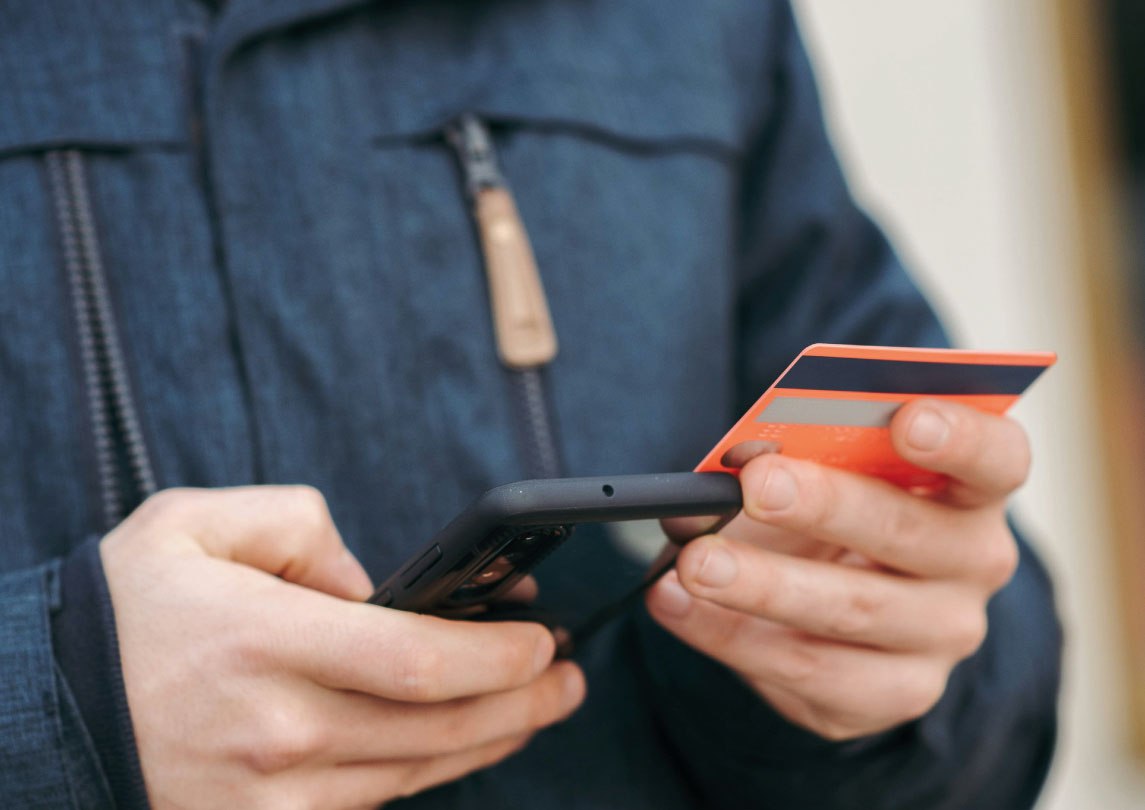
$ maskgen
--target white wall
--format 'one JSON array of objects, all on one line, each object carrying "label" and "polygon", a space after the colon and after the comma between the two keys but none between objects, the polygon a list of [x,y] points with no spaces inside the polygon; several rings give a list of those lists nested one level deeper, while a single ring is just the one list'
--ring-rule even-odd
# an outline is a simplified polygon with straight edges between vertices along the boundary
[{"label": "white wall", "polygon": [[1088,354],[1088,332],[1079,277],[1056,49],[1049,3],[1042,0],[923,2],[916,0],[794,0],[817,69],[835,142],[858,197],[883,225],[940,308],[961,344],[970,348],[1052,349],[1061,360],[1014,411],[1030,432],[1036,461],[1032,478],[1016,499],[1017,509],[1056,575],[1068,637],[1062,737],[1055,769],[1041,807],[1050,810],[1145,808],[1145,763],[1132,760],[1127,751],[1119,632],[1112,590],[1109,528],[1101,496],[1102,482]]}]

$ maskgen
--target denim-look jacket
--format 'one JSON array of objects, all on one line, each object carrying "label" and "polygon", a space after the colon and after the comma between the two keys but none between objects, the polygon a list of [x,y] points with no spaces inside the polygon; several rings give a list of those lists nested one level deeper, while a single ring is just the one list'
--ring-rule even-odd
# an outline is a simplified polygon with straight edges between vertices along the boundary
[{"label": "denim-look jacket", "polygon": [[[564,474],[583,475],[688,470],[801,348],[813,341],[941,346],[944,334],[880,233],[852,203],[827,141],[809,68],[787,4],[762,0],[425,0],[232,0],[220,10],[193,0],[0,0],[0,795],[5,808],[113,807],[107,778],[52,644],[51,619],[70,598],[60,579],[61,561],[157,487],[308,482],[324,492],[345,539],[376,580],[384,577],[482,489],[533,474],[536,432],[527,426],[531,396],[546,401]],[[990,604],[990,634],[980,652],[954,670],[945,698],[922,719],[872,739],[833,744],[788,724],[721,667],[676,642],[636,609],[583,651],[590,697],[572,720],[539,734],[525,751],[499,765],[393,806],[480,808],[1016,808],[1032,804],[1052,750],[1060,639],[1049,584],[1026,548],[1017,576]],[[442,128],[466,111],[487,122],[535,251],[561,346],[555,361],[531,380],[505,370],[496,357],[479,246],[459,170]],[[541,568],[542,593],[556,606],[595,605],[640,569],[589,533]]]}]

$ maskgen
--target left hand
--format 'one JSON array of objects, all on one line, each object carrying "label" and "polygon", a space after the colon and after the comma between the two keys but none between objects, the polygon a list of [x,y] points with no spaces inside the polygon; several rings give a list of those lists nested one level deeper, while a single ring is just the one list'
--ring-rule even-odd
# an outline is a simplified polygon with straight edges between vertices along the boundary
[{"label": "left hand", "polygon": [[653,617],[681,640],[727,665],[786,718],[829,739],[842,740],[879,732],[923,715],[941,698],[953,666],[978,650],[987,632],[986,603],[1015,573],[1019,550],[1005,520],[1005,499],[1027,478],[1030,450],[1023,430],[1015,421],[942,400],[920,400],[902,407],[891,423],[895,451],[913,464],[951,476],[945,490],[924,498],[880,480],[777,455],[758,456],[741,470],[745,511],[719,533],[692,540],[680,553],[676,568],[648,592],[647,603]]}]

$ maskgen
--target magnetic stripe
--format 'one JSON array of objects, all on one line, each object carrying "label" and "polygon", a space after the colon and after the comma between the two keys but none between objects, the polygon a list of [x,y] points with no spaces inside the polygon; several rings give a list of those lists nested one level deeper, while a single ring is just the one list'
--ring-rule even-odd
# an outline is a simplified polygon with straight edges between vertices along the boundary
[{"label": "magnetic stripe", "polygon": [[775,398],[757,418],[757,422],[789,424],[826,425],[887,428],[895,412],[905,402],[897,401],[850,400],[794,397],[783,397]]},{"label": "magnetic stripe", "polygon": [[1019,395],[1044,371],[1044,365],[1005,365],[882,360],[817,356],[803,356],[777,383],[777,388],[925,395]]}]

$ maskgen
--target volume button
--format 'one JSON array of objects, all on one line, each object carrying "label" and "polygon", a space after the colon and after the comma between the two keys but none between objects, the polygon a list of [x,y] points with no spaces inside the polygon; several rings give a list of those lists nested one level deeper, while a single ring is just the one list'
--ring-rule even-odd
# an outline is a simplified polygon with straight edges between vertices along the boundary
[{"label": "volume button", "polygon": [[423,553],[418,559],[401,572],[400,576],[402,588],[408,588],[415,584],[420,578],[442,558],[442,550],[438,544],[434,544],[432,548]]}]

